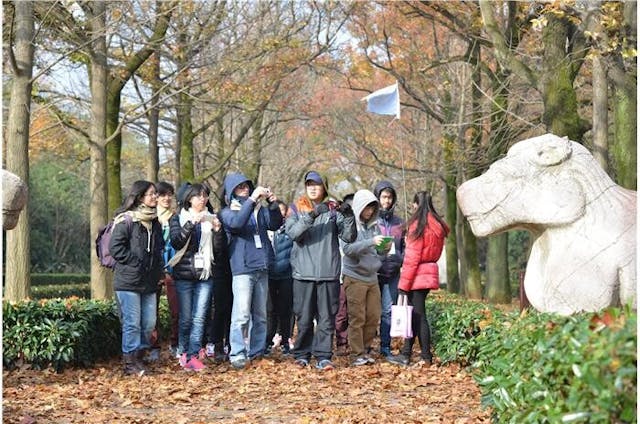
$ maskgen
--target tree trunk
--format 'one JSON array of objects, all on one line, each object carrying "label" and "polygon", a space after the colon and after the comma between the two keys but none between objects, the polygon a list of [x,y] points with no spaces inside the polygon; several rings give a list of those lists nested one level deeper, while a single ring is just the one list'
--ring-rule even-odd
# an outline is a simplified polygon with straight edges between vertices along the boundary
[{"label": "tree trunk", "polygon": [[[15,60],[12,64],[11,96],[9,102],[9,115],[7,124],[6,161],[6,169],[19,177],[28,184],[29,180],[29,165],[28,154],[32,76],[34,49],[34,25],[33,2],[27,1],[18,1],[13,3],[15,8],[15,42],[10,53]],[[29,297],[30,291],[30,235],[29,200],[20,214],[17,226],[12,230],[6,232],[6,241],[5,288],[4,299],[16,301]]]},{"label": "tree trunk", "polygon": [[121,175],[121,165],[120,161],[122,144],[122,134],[118,127],[120,117],[121,91],[119,90],[108,89],[111,84],[107,84],[106,103],[106,132],[107,136],[110,140],[106,146],[108,193],[108,214],[111,218],[113,213],[121,205],[123,201],[120,173]]},{"label": "tree trunk", "polygon": [[[107,78],[108,72],[105,27],[105,2],[94,2],[92,6],[93,14],[89,22],[94,38],[91,46],[90,81],[91,98],[90,155],[91,164],[90,177],[90,226],[91,240],[95,240],[99,230],[108,220],[107,205],[107,176],[105,142],[107,114]],[[101,266],[93,247],[91,247],[91,299],[109,299],[113,297],[112,275],[109,270]]]},{"label": "tree trunk", "polygon": [[192,101],[189,95],[183,92],[179,95],[180,101],[178,108],[178,124],[180,127],[180,176],[181,181],[189,181],[193,182],[195,177],[194,160],[194,134],[191,114],[192,112]]},{"label": "tree trunk", "polygon": [[489,302],[494,303],[510,303],[512,298],[509,278],[508,265],[508,235],[506,232],[501,234],[489,237],[488,242],[486,277],[486,297]]},{"label": "tree trunk", "polygon": [[158,136],[160,109],[158,104],[161,82],[159,77],[160,73],[160,60],[159,53],[157,50],[153,58],[152,75],[152,88],[154,92],[151,102],[151,106],[148,113],[149,127],[149,131],[148,138],[149,142],[148,151],[149,152],[147,164],[147,181],[158,182],[159,164],[159,159]]},{"label": "tree trunk", "polygon": [[460,294],[461,293],[458,263],[458,254],[456,245],[457,233],[456,229],[457,221],[457,212],[456,192],[455,177],[448,175],[446,189],[446,211],[445,220],[449,226],[451,231],[445,242],[446,266],[447,286],[447,290],[452,293]]},{"label": "tree trunk", "polygon": [[547,13],[548,23],[543,30],[543,42],[544,52],[542,62],[544,66],[540,89],[542,94],[544,106],[543,121],[548,131],[560,137],[568,136],[573,141],[581,142],[585,129],[578,113],[578,105],[575,90],[573,86],[574,76],[574,66],[566,52],[566,46],[569,35],[568,22]]},{"label": "tree trunk", "polygon": [[614,104],[613,108],[614,118],[614,132],[613,155],[615,166],[616,182],[623,187],[634,190],[638,189],[637,188],[637,100],[635,91],[628,90],[624,87],[616,85],[614,88]]},{"label": "tree trunk", "polygon": [[593,102],[593,115],[592,119],[593,127],[593,142],[594,148],[593,155],[607,173],[609,171],[608,162],[608,82],[606,69],[602,59],[599,54],[594,54],[592,61],[593,65],[592,72],[593,78],[592,82]]}]

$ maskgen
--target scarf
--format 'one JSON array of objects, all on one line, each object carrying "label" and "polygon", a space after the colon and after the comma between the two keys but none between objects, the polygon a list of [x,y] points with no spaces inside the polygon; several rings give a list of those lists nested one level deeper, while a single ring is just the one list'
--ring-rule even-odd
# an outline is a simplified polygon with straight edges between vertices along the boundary
[{"label": "scarf", "polygon": [[[201,235],[198,250],[198,254],[202,255],[204,263],[202,272],[198,280],[207,280],[211,275],[211,266],[214,258],[213,253],[213,230],[212,223],[208,221],[200,222],[196,223],[196,213],[193,213],[186,209],[182,209],[180,212],[179,219],[180,225],[183,226],[186,222],[190,221],[200,225],[201,227]],[[203,212],[208,216],[213,216],[206,210]]]},{"label": "scarf", "polygon": [[[298,213],[305,212],[309,212],[313,210],[315,206],[313,202],[309,199],[307,195],[303,195],[295,202],[295,206]],[[293,211],[289,210],[288,215],[292,215]],[[324,200],[318,203],[322,203],[325,199],[326,200],[326,196]]]},{"label": "scarf", "polygon": [[157,206],[157,210],[158,218],[159,222],[164,226],[168,223],[169,219],[173,216],[173,212],[171,208],[165,208],[161,206]]}]

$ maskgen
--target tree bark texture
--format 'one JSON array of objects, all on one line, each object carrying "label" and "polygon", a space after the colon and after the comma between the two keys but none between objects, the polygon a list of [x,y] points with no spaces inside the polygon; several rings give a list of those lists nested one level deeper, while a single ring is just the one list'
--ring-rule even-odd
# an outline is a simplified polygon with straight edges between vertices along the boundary
[{"label": "tree bark texture", "polygon": [[486,297],[489,302],[494,303],[510,303],[512,298],[511,293],[511,287],[509,279],[508,262],[508,234],[506,233],[488,237],[487,265],[486,270]]},{"label": "tree bark texture", "polygon": [[[6,169],[19,177],[28,184],[29,180],[29,164],[28,157],[32,77],[34,50],[33,40],[34,36],[34,25],[33,2],[27,1],[14,1],[15,38],[14,45],[9,47],[15,60],[12,64],[11,95],[9,102],[9,115],[7,123],[6,142]],[[6,244],[5,285],[4,299],[16,301],[29,297],[30,289],[30,234],[29,203],[28,200],[20,215],[17,226],[12,230],[6,232]]]},{"label": "tree bark texture", "polygon": [[592,69],[593,115],[592,120],[593,130],[593,154],[595,158],[606,172],[609,172],[608,133],[608,82],[606,69],[602,58],[599,54],[595,54],[592,60]]}]

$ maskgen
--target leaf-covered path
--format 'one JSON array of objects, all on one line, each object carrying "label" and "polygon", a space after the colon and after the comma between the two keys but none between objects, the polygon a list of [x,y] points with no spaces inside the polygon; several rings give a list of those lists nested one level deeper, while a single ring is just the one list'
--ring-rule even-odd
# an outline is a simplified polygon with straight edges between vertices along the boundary
[{"label": "leaf-covered path", "polygon": [[455,365],[418,366],[401,368],[379,360],[373,365],[362,367],[349,367],[347,358],[336,358],[336,370],[321,372],[313,368],[299,369],[291,361],[277,354],[273,357],[256,361],[246,370],[236,371],[226,364],[209,366],[204,372],[196,373],[184,371],[164,352],[161,364],[155,366],[153,374],[139,378],[122,376],[119,362],[101,363],[90,369],[69,369],[60,374],[50,371],[37,371],[24,368],[3,372],[3,423],[35,423],[261,423],[490,423],[490,411],[480,407],[480,392],[470,376]]}]

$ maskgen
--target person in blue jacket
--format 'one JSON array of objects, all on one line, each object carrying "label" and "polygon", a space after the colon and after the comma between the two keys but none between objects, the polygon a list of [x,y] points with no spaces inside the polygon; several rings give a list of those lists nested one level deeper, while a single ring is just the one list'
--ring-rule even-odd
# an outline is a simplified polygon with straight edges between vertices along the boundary
[{"label": "person in blue jacket", "polygon": [[[224,179],[224,195],[225,206],[221,212],[222,223],[227,234],[232,278],[233,301],[230,334],[231,351],[229,357],[231,365],[237,369],[244,368],[251,360],[263,356],[266,345],[267,327],[268,270],[269,265],[273,260],[274,254],[267,232],[276,230],[282,225],[282,218],[277,202],[277,197],[270,189],[260,186],[254,188],[252,182],[241,173],[231,173]],[[245,333],[249,336],[248,352],[245,342]],[[267,208],[261,203],[267,201]]]}]

